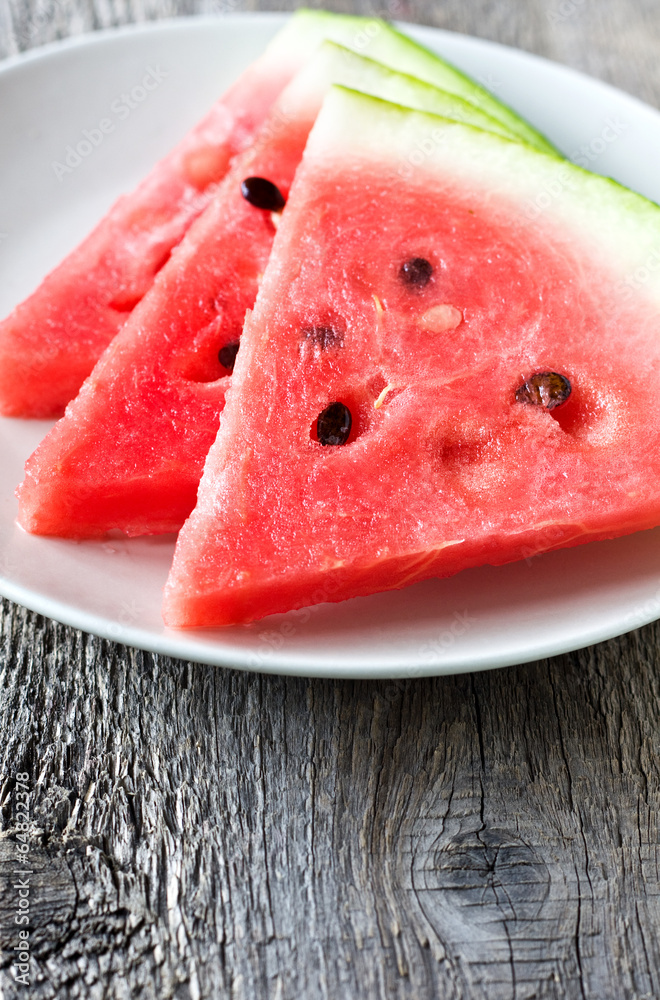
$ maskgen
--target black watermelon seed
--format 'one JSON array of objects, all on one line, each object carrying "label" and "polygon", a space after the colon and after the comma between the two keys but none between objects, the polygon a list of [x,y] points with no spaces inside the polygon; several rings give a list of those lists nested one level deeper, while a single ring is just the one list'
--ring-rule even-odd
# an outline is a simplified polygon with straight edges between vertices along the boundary
[{"label": "black watermelon seed", "polygon": [[317,435],[319,444],[337,446],[345,444],[350,434],[352,423],[351,411],[342,402],[333,402],[320,413],[317,419]]},{"label": "black watermelon seed", "polygon": [[241,194],[254,207],[274,212],[281,212],[285,206],[285,199],[276,185],[267,179],[260,177],[249,177],[241,182]]},{"label": "black watermelon seed", "polygon": [[343,343],[343,336],[340,331],[330,326],[318,325],[303,328],[301,332],[304,339],[319,347],[322,350],[326,350],[332,347],[340,347]]},{"label": "black watermelon seed", "polygon": [[565,402],[570,396],[572,389],[570,381],[564,376],[556,372],[541,372],[530,377],[516,390],[515,397],[517,402],[534,405],[541,406],[549,410],[556,408]]},{"label": "black watermelon seed", "polygon": [[433,268],[430,262],[424,258],[419,257],[408,260],[402,264],[400,271],[400,276],[402,281],[406,284],[418,287],[425,287],[429,282],[433,274]]},{"label": "black watermelon seed", "polygon": [[240,344],[238,340],[227,344],[220,349],[218,353],[218,357],[220,364],[231,372],[234,367],[236,358]]}]

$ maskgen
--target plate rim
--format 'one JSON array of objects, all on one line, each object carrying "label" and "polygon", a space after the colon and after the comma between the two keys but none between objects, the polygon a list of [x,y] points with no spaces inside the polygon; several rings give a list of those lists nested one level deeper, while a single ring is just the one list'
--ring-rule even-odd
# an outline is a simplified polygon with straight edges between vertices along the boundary
[{"label": "plate rim", "polygon": [[[102,43],[112,38],[135,34],[174,31],[182,26],[193,27],[205,24],[216,26],[221,23],[228,24],[250,21],[276,25],[285,22],[295,11],[235,11],[223,13],[173,16],[138,22],[94,29],[36,45],[0,59],[0,73],[6,72],[37,59],[43,59],[67,50]],[[597,85],[618,98],[623,97],[641,109],[655,113],[660,117],[660,109],[619,87],[584,71],[545,56],[490,39],[470,35],[450,29],[396,19],[386,19],[399,30],[413,36],[429,33],[433,36],[461,40],[477,46],[512,54],[519,59],[555,68],[559,67],[564,73],[581,81],[588,81],[590,85]],[[425,44],[420,37],[420,43]]]},{"label": "plate rim", "polygon": [[[254,663],[254,652],[243,646],[195,644],[195,632],[164,630],[160,635],[139,627],[118,625],[110,620],[0,576],[0,595],[41,615],[104,639],[158,654],[217,666],[263,673],[318,678],[369,679],[402,679],[427,676],[443,676],[528,663],[577,650],[622,635],[656,619],[660,612],[638,617],[634,625],[623,631],[620,622],[609,629],[593,625],[578,635],[565,635],[562,641],[546,637],[524,653],[501,651],[483,653],[477,662],[444,661],[440,659],[422,664],[403,660],[400,666],[385,666],[370,662],[364,654],[352,661],[343,652],[338,666],[329,665],[326,652],[312,666],[299,652],[275,653],[265,662]],[[173,17],[94,30],[45,43],[0,60],[0,74],[6,74],[37,61],[45,61],[82,48],[87,48],[132,36],[176,32],[185,29],[203,30],[205,26],[227,26],[253,24],[278,26],[290,17],[292,12],[261,11],[257,12],[234,12]],[[615,97],[617,101],[629,102],[639,110],[656,117],[660,128],[660,112],[651,105],[615,86],[557,61],[495,41],[413,22],[395,21],[396,25],[424,44],[437,40],[456,40],[476,49],[493,50],[531,64],[541,64]]]},{"label": "plate rim", "polygon": [[304,661],[301,653],[290,653],[284,656],[275,653],[265,661],[251,651],[238,648],[233,650],[226,647],[197,646],[194,659],[185,651],[185,637],[199,630],[177,632],[166,628],[159,637],[143,629],[109,623],[102,617],[76,608],[17,585],[7,584],[0,577],[0,595],[32,612],[101,639],[156,654],[192,662],[255,673],[323,679],[382,680],[407,680],[435,676],[450,676],[523,665],[578,651],[629,633],[657,619],[657,614],[623,632],[617,626],[606,634],[594,626],[577,641],[568,637],[560,643],[545,639],[531,654],[511,659],[511,653],[488,654],[476,663],[462,661],[444,664],[440,661],[424,664],[408,662],[399,666],[393,665],[371,664],[364,658],[350,662],[345,655],[340,664],[333,666],[323,661],[311,669]]}]

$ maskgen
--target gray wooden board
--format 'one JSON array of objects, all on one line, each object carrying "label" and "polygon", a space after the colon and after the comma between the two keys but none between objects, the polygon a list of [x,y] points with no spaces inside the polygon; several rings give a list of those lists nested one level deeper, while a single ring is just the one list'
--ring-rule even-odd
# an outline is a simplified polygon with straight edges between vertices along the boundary
[{"label": "gray wooden board", "polygon": [[[390,998],[472,1000],[555,998],[638,1000],[660,997],[660,909],[658,853],[660,682],[657,625],[572,655],[491,673],[402,682],[311,681],[251,675],[149,655],[87,636],[4,602],[1,622],[0,769],[0,997],[179,998]],[[336,9],[386,14],[499,40],[583,69],[656,104],[660,104],[660,6],[652,0],[446,0],[400,0],[389,5],[345,2]],[[284,3],[208,4],[168,0],[0,0],[0,56],[82,31],[183,13],[293,7]],[[17,772],[27,779],[30,988],[16,983],[11,967],[17,936],[19,829],[23,786],[14,783]]]}]

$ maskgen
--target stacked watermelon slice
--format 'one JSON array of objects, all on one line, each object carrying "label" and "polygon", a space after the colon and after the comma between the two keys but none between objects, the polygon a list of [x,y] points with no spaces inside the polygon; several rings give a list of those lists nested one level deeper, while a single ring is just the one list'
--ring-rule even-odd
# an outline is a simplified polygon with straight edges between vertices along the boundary
[{"label": "stacked watermelon slice", "polygon": [[[119,203],[91,236],[0,328],[0,399],[4,412],[34,416],[59,409],[99,359],[62,418],[27,463],[19,509],[20,524],[38,534],[94,538],[117,528],[131,535],[181,530],[165,600],[165,621],[176,627],[226,625],[312,604],[400,587],[423,578],[655,526],[660,523],[660,428],[653,417],[654,385],[660,363],[657,281],[626,297],[620,287],[660,240],[660,210],[640,197],[562,160],[546,140],[471,81],[382,22],[370,22],[369,59],[350,50],[364,25],[360,19],[299,11],[261,59],[135,193]],[[554,192],[548,209],[531,220],[528,207],[542,190]],[[10,368],[17,358],[33,375],[18,386]],[[139,277],[135,273],[135,245],[146,247]]]}]

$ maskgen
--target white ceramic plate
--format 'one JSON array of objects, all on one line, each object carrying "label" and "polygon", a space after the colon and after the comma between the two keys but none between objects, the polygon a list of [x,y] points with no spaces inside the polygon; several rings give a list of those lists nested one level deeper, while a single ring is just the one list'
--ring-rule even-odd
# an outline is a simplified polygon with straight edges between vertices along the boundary
[{"label": "white ceramic plate", "polygon": [[[80,543],[27,536],[15,526],[14,488],[21,479],[23,463],[50,425],[0,418],[0,594],[65,623],[139,647],[184,658],[249,669],[313,676],[410,677],[504,666],[575,649],[625,632],[660,616],[660,530],[555,553],[505,567],[470,570],[449,580],[425,582],[400,591],[270,618],[250,626],[214,631],[176,632],[162,628],[159,603],[174,545],[173,537]],[[0,67],[0,315],[5,315],[89,230],[122,191],[129,190],[202,114],[282,23],[282,14],[185,19],[99,33],[33,51]],[[614,177],[655,200],[660,200],[660,114],[634,99],[565,68],[488,42],[425,28],[406,26],[410,33],[481,80],[544,131],[568,155],[586,156],[594,169]],[[115,126],[92,151],[60,179],[53,167],[105,117]],[[149,70],[158,84],[139,102],[130,96]]]}]

